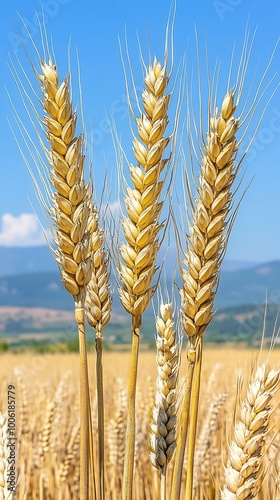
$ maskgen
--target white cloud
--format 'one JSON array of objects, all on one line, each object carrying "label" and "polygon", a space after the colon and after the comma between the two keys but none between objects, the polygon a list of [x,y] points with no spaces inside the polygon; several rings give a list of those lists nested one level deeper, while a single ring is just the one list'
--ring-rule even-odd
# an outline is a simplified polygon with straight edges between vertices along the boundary
[{"label": "white cloud", "polygon": [[110,213],[114,216],[118,216],[120,211],[120,205],[118,201],[114,201],[110,203],[108,203],[108,209],[109,213]]},{"label": "white cloud", "polygon": [[34,214],[27,213],[23,213],[16,217],[9,213],[5,213],[2,217],[2,221],[0,233],[0,246],[15,246],[19,247],[32,246],[44,245],[46,242],[43,232],[39,222]]}]

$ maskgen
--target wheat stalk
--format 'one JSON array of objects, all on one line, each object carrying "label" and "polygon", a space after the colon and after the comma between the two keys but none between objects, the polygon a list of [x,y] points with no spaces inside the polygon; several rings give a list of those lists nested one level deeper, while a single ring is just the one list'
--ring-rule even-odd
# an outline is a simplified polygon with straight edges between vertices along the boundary
[{"label": "wheat stalk", "polygon": [[190,226],[189,244],[184,261],[186,267],[181,269],[183,286],[180,291],[182,310],[182,325],[189,339],[188,356],[189,364],[183,409],[183,421],[178,438],[178,446],[175,461],[172,491],[172,500],[176,499],[180,493],[180,486],[184,451],[186,440],[189,416],[190,390],[192,383],[196,384],[192,397],[193,405],[193,412],[190,425],[190,430],[188,462],[187,489],[191,500],[194,451],[195,433],[197,416],[198,394],[201,367],[202,341],[203,334],[213,315],[213,306],[218,279],[218,274],[225,245],[227,219],[230,212],[232,196],[231,187],[236,175],[235,159],[237,148],[236,132],[240,121],[233,116],[235,111],[234,92],[229,91],[223,99],[220,113],[216,108],[215,116],[210,119],[210,128],[202,157],[202,165],[199,179],[198,196],[195,201],[193,212],[193,220]]},{"label": "wheat stalk", "polygon": [[117,402],[111,419],[108,424],[108,433],[107,437],[109,449],[109,462],[112,467],[111,478],[111,491],[115,493],[121,491],[123,466],[124,462],[125,446],[126,418],[126,406],[127,404],[125,391],[123,385],[123,380],[119,378],[116,382],[118,387],[117,392]]},{"label": "wheat stalk", "polygon": [[41,447],[43,458],[44,460],[44,456],[50,449],[50,438],[51,430],[54,414],[55,406],[54,401],[51,401],[47,403],[45,415],[43,426],[41,438]]},{"label": "wheat stalk", "polygon": [[74,297],[75,305],[75,318],[78,326],[80,350],[80,377],[81,457],[80,479],[81,483],[81,498],[87,498],[88,492],[89,422],[90,407],[84,311],[86,288],[91,276],[91,259],[89,253],[89,234],[87,229],[90,212],[92,194],[90,184],[84,184],[84,156],[82,148],[83,142],[82,137],[75,137],[77,114],[72,111],[71,95],[69,89],[69,82],[66,78],[59,86],[59,77],[56,65],[50,59],[49,64],[41,60],[40,64],[42,73],[38,77],[42,84],[43,99],[43,107],[46,113],[44,120],[47,136],[50,146],[48,157],[51,168],[50,181],[55,190],[52,194],[52,206],[51,213],[56,229],[56,235],[54,240],[57,245],[55,252],[64,285],[68,292]]},{"label": "wheat stalk", "polygon": [[[171,500],[175,500],[179,497],[183,460],[187,435],[189,431],[187,458],[187,472],[186,495],[187,500],[192,500],[194,456],[201,372],[203,335],[213,316],[213,306],[218,284],[221,264],[226,251],[229,236],[240,203],[232,210],[233,191],[232,186],[236,178],[243,160],[253,140],[265,110],[265,106],[249,145],[238,162],[237,153],[259,104],[271,82],[263,90],[262,86],[273,56],[275,49],[261,79],[251,103],[247,95],[238,119],[235,114],[240,103],[252,45],[249,41],[249,33],[246,33],[235,84],[230,90],[230,84],[232,67],[229,68],[228,89],[219,110],[216,106],[216,88],[218,80],[214,79],[208,95],[208,130],[205,140],[202,128],[202,116],[201,95],[199,91],[199,101],[201,113],[199,126],[194,125],[196,138],[201,135],[199,148],[201,157],[199,158],[195,147],[189,119],[188,121],[192,168],[194,156],[200,165],[199,181],[196,185],[197,196],[193,199],[187,170],[185,171],[187,189],[190,196],[191,221],[187,210],[189,233],[186,243],[187,249],[184,253],[184,266],[180,266],[182,281],[181,297],[182,313],[182,324],[188,339],[188,368],[182,417],[183,421],[178,437],[172,485]],[[240,139],[237,139],[237,133],[248,119],[247,124]],[[199,70],[199,84],[200,92],[200,68]]]},{"label": "wheat stalk", "polygon": [[182,271],[182,278],[183,286],[181,291],[182,305],[182,323],[185,331],[191,342],[192,347],[196,345],[197,340],[201,338],[213,315],[214,292],[217,284],[222,254],[225,247],[225,229],[231,205],[232,196],[231,187],[235,177],[236,171],[234,162],[237,150],[236,133],[238,129],[239,120],[233,116],[235,110],[234,93],[230,90],[223,100],[220,113],[216,109],[216,114],[211,120],[211,125],[205,146],[205,151],[202,157],[202,164],[199,182],[198,195],[193,213],[193,222],[190,228],[189,244],[184,263],[186,267]]},{"label": "wheat stalk", "polygon": [[92,268],[91,277],[87,287],[87,292],[85,304],[87,320],[90,326],[94,328],[96,335],[95,343],[97,356],[96,363],[97,396],[98,404],[98,459],[99,495],[100,499],[104,499],[105,495],[104,472],[104,406],[103,383],[102,349],[103,339],[103,329],[110,320],[112,299],[110,292],[108,261],[104,248],[104,232],[99,226],[99,213],[92,205],[91,215],[88,226],[90,234],[90,247],[92,263]]},{"label": "wheat stalk", "polygon": [[145,82],[146,88],[142,94],[143,105],[145,112],[136,122],[140,140],[135,137],[133,143],[133,150],[138,166],[130,165],[130,174],[134,189],[128,188],[125,198],[125,205],[128,216],[122,218],[122,225],[126,243],[122,243],[120,251],[123,262],[119,263],[119,274],[122,285],[119,290],[120,299],[123,306],[128,313],[132,315],[132,351],[128,395],[128,413],[123,488],[123,500],[132,499],[133,470],[135,438],[135,400],[140,331],[142,314],[146,309],[155,291],[155,286],[150,286],[156,270],[156,259],[159,246],[158,234],[162,226],[159,222],[159,217],[162,206],[160,198],[164,182],[160,180],[160,175],[169,160],[163,158],[164,151],[170,139],[163,137],[168,123],[167,111],[171,95],[165,94],[169,79],[167,72],[167,59],[163,66],[155,59],[146,71]]},{"label": "wheat stalk", "polygon": [[104,243],[104,231],[99,226],[99,214],[95,207],[92,207],[91,215],[88,226],[88,230],[90,233],[90,250],[92,262],[92,269],[90,281],[87,286],[86,307],[86,317],[89,324],[96,332],[97,338],[102,338],[102,329],[109,323],[111,316],[111,309],[112,301],[109,281],[108,258],[105,252]]},{"label": "wheat stalk", "polygon": [[156,340],[157,350],[157,390],[153,412],[153,417],[150,426],[150,458],[153,465],[160,470],[161,482],[161,500],[166,500],[166,470],[168,462],[170,462],[176,446],[175,436],[176,430],[176,391],[179,351],[179,346],[176,340],[176,333],[174,329],[174,321],[171,303],[161,303],[160,307],[161,317],[156,317],[156,322],[157,336]]},{"label": "wheat stalk", "polygon": [[274,479],[275,485],[275,494],[273,500],[280,500],[280,461],[279,444],[279,440],[278,438],[276,445],[275,467]]},{"label": "wheat stalk", "polygon": [[[217,461],[220,461],[219,453],[215,444],[215,439],[217,439],[221,425],[221,415],[226,399],[226,393],[218,393],[216,394],[211,394],[211,400],[203,417],[202,425],[197,442],[197,450],[195,454],[195,462],[196,480],[194,485],[195,491],[195,495],[201,495],[205,486],[210,487],[210,479],[213,474]],[[214,371],[209,375],[211,376]]]},{"label": "wheat stalk", "polygon": [[74,426],[70,436],[65,455],[63,462],[60,464],[59,473],[60,478],[61,482],[65,483],[67,479],[69,473],[69,469],[71,465],[76,457],[79,448],[78,443],[80,431],[80,427],[79,423],[75,425]]},{"label": "wheat stalk", "polygon": [[258,368],[254,377],[251,381],[248,388],[246,396],[241,405],[240,418],[235,425],[233,437],[232,441],[229,447],[229,456],[225,472],[225,486],[220,497],[224,500],[248,500],[256,497],[261,486],[263,477],[262,465],[265,449],[265,439],[269,429],[269,424],[272,412],[272,407],[270,403],[275,393],[279,390],[280,376],[280,370],[276,369],[268,370],[267,362]]}]

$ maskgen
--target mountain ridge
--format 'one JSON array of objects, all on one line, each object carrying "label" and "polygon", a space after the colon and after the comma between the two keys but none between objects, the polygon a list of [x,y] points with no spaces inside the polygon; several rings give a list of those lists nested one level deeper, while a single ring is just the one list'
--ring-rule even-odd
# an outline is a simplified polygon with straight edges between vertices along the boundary
[{"label": "mountain ridge", "polygon": [[[267,303],[280,304],[280,261],[272,261],[248,268],[235,271],[227,271],[222,269],[220,277],[220,281],[215,301],[215,307],[222,308],[248,304],[263,304],[267,299]],[[61,281],[59,271],[43,271],[35,273],[24,273],[16,275],[4,276],[0,277],[0,306],[43,307],[68,310],[73,309],[73,299],[66,291]],[[115,290],[114,295],[114,308],[121,309],[117,292],[117,286],[112,277],[112,289]],[[172,297],[172,280],[170,276],[166,279],[167,288]],[[180,277],[176,283],[180,285]]]},{"label": "mountain ridge", "polygon": [[[50,271],[57,271],[57,265],[53,258],[49,249],[45,244],[40,246],[32,247],[8,247],[0,246],[0,277],[22,274],[33,272]],[[250,268],[260,264],[259,262],[245,261],[238,261],[226,258],[223,262],[222,267],[224,270],[233,271]],[[163,248],[159,253],[159,262],[164,256],[165,262],[165,268],[173,269],[173,268],[177,258],[177,252],[174,247],[170,247],[165,255]]]}]

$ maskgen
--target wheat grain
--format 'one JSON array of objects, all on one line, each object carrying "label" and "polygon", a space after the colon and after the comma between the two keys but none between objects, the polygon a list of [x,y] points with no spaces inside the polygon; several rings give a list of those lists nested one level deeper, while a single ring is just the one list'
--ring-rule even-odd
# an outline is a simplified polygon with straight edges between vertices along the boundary
[{"label": "wheat grain", "polygon": [[226,393],[212,395],[212,400],[209,405],[206,412],[203,416],[202,426],[197,441],[197,449],[195,453],[195,470],[194,487],[197,493],[194,493],[198,496],[204,489],[209,489],[211,477],[215,477],[214,471],[220,460],[219,452],[217,454],[218,447],[217,436],[219,433],[219,429],[221,426],[221,415],[226,399]]},{"label": "wheat grain", "polygon": [[108,258],[106,255],[104,247],[104,232],[99,226],[99,212],[92,206],[91,216],[88,225],[88,229],[90,233],[90,250],[92,262],[92,271],[90,280],[87,287],[86,305],[86,314],[87,320],[90,326],[95,329],[97,336],[102,336],[102,330],[108,323],[110,321],[112,300],[110,290],[108,263]]},{"label": "wheat grain", "polygon": [[118,387],[117,391],[118,397],[116,407],[112,419],[110,419],[108,426],[108,434],[109,456],[109,463],[113,466],[115,474],[119,481],[122,472],[124,457],[124,453],[126,418],[125,411],[126,413],[126,396],[125,391],[123,385],[123,379],[118,378],[116,382]]},{"label": "wheat grain", "polygon": [[157,336],[156,340],[157,350],[157,390],[153,412],[153,418],[150,427],[150,458],[153,465],[160,470],[161,478],[161,499],[166,499],[166,471],[167,465],[170,461],[174,452],[176,445],[175,435],[176,431],[176,407],[177,403],[176,392],[179,352],[179,346],[176,340],[176,333],[174,327],[174,321],[171,303],[161,303],[160,308],[161,317],[156,317],[156,322]]},{"label": "wheat grain", "polygon": [[202,161],[198,192],[193,215],[193,223],[190,227],[189,245],[184,261],[186,268],[182,270],[182,276],[183,286],[181,291],[182,305],[182,323],[185,331],[189,338],[202,336],[213,315],[213,305],[222,255],[225,245],[225,229],[231,205],[232,195],[231,188],[236,172],[234,160],[237,152],[237,145],[236,134],[240,121],[234,117],[235,106],[233,92],[228,92],[223,100],[220,113],[217,109],[215,115],[210,121],[211,126],[208,134]]},{"label": "wheat grain", "polygon": [[80,382],[81,450],[80,477],[81,499],[86,499],[88,494],[88,455],[91,459],[91,477],[94,478],[92,453],[90,453],[92,438],[90,431],[90,407],[84,310],[86,294],[86,287],[91,277],[92,261],[89,253],[90,239],[88,227],[92,206],[92,189],[90,183],[85,184],[84,177],[84,168],[83,137],[75,137],[77,113],[72,111],[71,95],[68,78],[59,85],[59,77],[56,65],[50,60],[48,65],[45,61],[40,62],[42,74],[37,76],[42,84],[44,110],[48,114],[43,118],[50,147],[48,158],[51,168],[50,181],[55,190],[52,194],[52,207],[50,211],[57,232],[54,240],[57,245],[55,252],[64,285],[68,292],[74,297],[75,305],[75,318],[78,326],[80,355]]},{"label": "wheat grain", "polygon": [[71,465],[75,461],[76,455],[77,457],[79,447],[78,445],[79,441],[80,427],[79,423],[73,427],[67,447],[65,456],[63,461],[60,466],[59,470],[59,474],[62,482],[66,482],[69,473],[69,469]]},{"label": "wheat grain", "polygon": [[42,84],[43,99],[43,107],[46,113],[44,120],[47,138],[49,142],[50,148],[48,155],[48,159],[51,166],[50,181],[55,190],[52,195],[52,206],[51,213],[56,229],[55,243],[57,244],[56,259],[61,270],[62,281],[67,290],[82,307],[81,298],[85,293],[85,288],[89,281],[91,272],[91,260],[89,254],[89,236],[87,231],[91,202],[91,190],[90,185],[84,183],[84,167],[83,140],[81,136],[75,136],[77,113],[72,111],[71,97],[68,78],[59,85],[59,76],[56,65],[50,59],[49,64],[41,60],[41,68],[42,74],[38,76]]},{"label": "wheat grain", "polygon": [[52,427],[50,435],[49,445],[51,452],[53,456],[58,454],[60,449],[59,445],[62,437],[63,431],[60,427],[63,423],[63,418],[68,416],[63,413],[64,402],[67,396],[67,387],[70,382],[70,378],[71,372],[67,371],[63,375],[57,387],[53,398],[54,408],[52,422]]},{"label": "wheat grain", "polygon": [[240,418],[235,425],[233,439],[229,447],[229,456],[225,472],[225,486],[221,495],[223,500],[235,499],[240,500],[245,500],[255,498],[260,489],[263,477],[262,465],[265,448],[265,441],[266,435],[269,429],[269,424],[272,412],[272,407],[270,403],[275,393],[279,390],[280,374],[280,369],[273,369],[269,371],[266,362],[258,368],[254,377],[251,381],[248,388],[246,396],[241,406]]},{"label": "wheat grain", "polygon": [[120,299],[123,306],[128,313],[132,315],[132,332],[131,359],[128,396],[128,413],[126,443],[126,452],[124,468],[123,499],[130,500],[132,496],[135,438],[135,402],[140,329],[142,318],[142,314],[146,309],[157,287],[151,285],[156,269],[156,259],[159,246],[158,234],[162,226],[159,222],[159,217],[163,203],[160,198],[164,182],[160,178],[161,173],[168,163],[168,159],[163,159],[164,151],[169,142],[169,138],[164,138],[165,131],[168,123],[167,112],[170,96],[165,94],[169,79],[167,72],[167,56],[163,66],[155,59],[146,71],[145,82],[146,89],[142,92],[142,99],[145,112],[137,121],[138,134],[141,140],[134,138],[133,145],[133,152],[138,165],[130,165],[130,175],[134,187],[128,189],[124,200],[128,216],[122,219],[122,225],[125,238],[127,242],[121,244],[120,251],[123,262],[119,262],[118,270],[122,286],[119,290]]},{"label": "wheat grain", "polygon": [[44,423],[42,431],[41,440],[41,445],[43,457],[50,450],[49,446],[50,442],[50,438],[51,430],[54,414],[55,404],[54,406],[54,401],[52,401],[47,404],[45,415]]},{"label": "wheat grain", "polygon": [[129,188],[125,197],[125,203],[128,216],[122,219],[122,225],[125,238],[127,242],[122,244],[120,250],[123,262],[119,264],[119,273],[122,285],[119,291],[121,301],[125,309],[133,316],[139,316],[144,312],[148,305],[155,289],[150,287],[155,271],[156,256],[159,247],[158,234],[162,226],[158,222],[162,204],[159,200],[163,186],[160,176],[167,164],[169,159],[163,159],[163,153],[169,142],[169,138],[163,138],[168,123],[167,112],[171,94],[165,94],[169,79],[165,63],[163,67],[155,58],[153,65],[149,66],[145,79],[146,88],[142,95],[145,112],[137,121],[138,132],[141,140],[135,138],[133,142],[133,150],[138,166],[130,165],[130,174],[134,189]]},{"label": "wheat grain", "polygon": [[192,496],[193,470],[194,466],[194,455],[202,357],[202,346],[203,334],[213,315],[213,307],[218,281],[219,270],[226,246],[227,233],[226,228],[229,220],[232,198],[231,188],[238,170],[234,160],[238,149],[236,136],[239,126],[239,120],[234,117],[235,107],[235,95],[234,91],[228,91],[223,100],[220,113],[216,107],[214,116],[210,117],[209,122],[210,126],[202,155],[202,164],[199,178],[198,195],[192,204],[192,220],[189,224],[189,235],[184,262],[184,266],[180,268],[182,278],[181,301],[181,318],[183,328],[189,339],[188,354],[189,363],[183,407],[184,416],[179,438],[179,445],[176,453],[171,500],[177,499],[180,494],[180,482],[188,429],[188,420],[190,437],[188,443],[187,495],[191,500]]},{"label": "wheat grain", "polygon": [[172,310],[172,303],[160,304],[161,317],[156,318],[157,337],[156,341],[157,347],[157,366],[158,370],[157,383],[157,390],[152,422],[150,426],[150,444],[151,448],[150,453],[150,457],[153,465],[160,470],[165,469],[166,465],[170,461],[175,448],[176,410],[176,389],[178,362],[179,347],[176,341],[176,334],[174,330],[174,322]]},{"label": "wheat grain", "polygon": [[108,258],[105,253],[104,244],[104,232],[99,226],[99,212],[92,206],[90,220],[89,218],[88,230],[90,234],[90,248],[92,264],[91,278],[88,284],[85,304],[87,321],[94,329],[96,333],[96,351],[97,355],[96,364],[97,393],[98,405],[98,462],[99,470],[98,474],[99,478],[99,494],[101,500],[105,496],[104,473],[104,406],[103,383],[103,367],[102,360],[103,338],[103,329],[110,320],[112,300],[110,292],[108,265]]}]

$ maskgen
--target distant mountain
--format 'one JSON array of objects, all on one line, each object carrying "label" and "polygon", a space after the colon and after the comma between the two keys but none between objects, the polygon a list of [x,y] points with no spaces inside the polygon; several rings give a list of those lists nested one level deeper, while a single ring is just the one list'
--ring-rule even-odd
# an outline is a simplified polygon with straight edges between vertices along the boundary
[{"label": "distant mountain", "polygon": [[48,246],[26,247],[0,247],[0,276],[8,276],[20,274],[41,272],[48,271],[54,271],[58,268],[52,256]]},{"label": "distant mountain", "polygon": [[61,281],[59,271],[54,272],[45,272],[5,276],[0,278],[0,306],[7,306],[30,307],[43,307],[53,309],[71,310],[73,307],[73,299],[65,289]]},{"label": "distant mountain", "polygon": [[[0,247],[0,277],[7,276],[30,273],[34,273],[50,271],[57,271],[57,266],[48,247],[47,246],[27,247]],[[164,248],[160,251],[158,260],[159,264],[165,258],[165,269],[169,271],[171,275],[176,267],[177,252],[175,248],[170,247],[167,252]],[[224,271],[235,271],[250,268],[256,266],[256,263],[247,261],[237,261],[225,259],[222,266]]]},{"label": "distant mountain", "polygon": [[222,271],[216,303],[217,307],[222,308],[248,304],[261,304],[267,302],[271,304],[280,304],[280,260],[259,265],[255,267],[239,270],[234,272]]},{"label": "distant mountain", "polygon": [[[3,338],[11,345],[31,344],[42,341],[52,344],[60,341],[67,342],[76,338],[77,330],[74,320],[74,312],[42,308],[25,308],[6,306],[1,306],[0,311],[0,343]],[[218,310],[214,316],[205,334],[205,341],[218,343],[229,342],[243,342],[253,345],[260,342],[265,318],[265,339],[271,339],[273,333],[279,328],[278,307],[274,304],[270,304],[266,309],[266,314],[264,314],[264,305],[244,305]],[[122,311],[122,314],[117,315],[113,313],[111,321],[104,332],[104,340],[108,343],[129,343],[131,337],[129,316]],[[155,319],[150,315],[143,323],[141,334],[144,342],[148,342],[155,346]],[[94,336],[91,328],[87,326],[89,342],[93,342]]]},{"label": "distant mountain", "polygon": [[[256,305],[265,303],[266,299],[271,304],[280,304],[280,261],[274,261],[251,268],[234,271],[228,271],[222,270],[218,291],[215,303],[215,308],[222,309],[229,307],[252,304]],[[57,269],[55,272],[47,272],[33,273],[10,276],[5,276],[0,278],[0,306],[35,307],[42,307],[54,309],[71,310],[73,306],[73,299],[66,291],[62,285],[59,273]],[[119,314],[123,311],[115,290],[114,310]],[[170,291],[172,280],[170,276],[166,278],[166,284]],[[116,290],[117,286],[113,283],[113,289]],[[152,308],[150,308],[151,314],[153,314]]]}]

